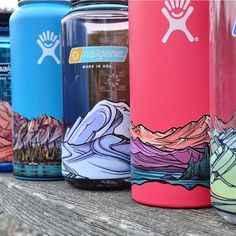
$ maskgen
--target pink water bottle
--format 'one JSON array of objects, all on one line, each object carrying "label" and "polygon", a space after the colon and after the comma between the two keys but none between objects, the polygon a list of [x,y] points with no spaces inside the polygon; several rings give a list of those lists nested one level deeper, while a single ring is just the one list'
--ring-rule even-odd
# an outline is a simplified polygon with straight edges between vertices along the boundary
[{"label": "pink water bottle", "polygon": [[138,1],[130,0],[129,5],[130,37],[131,102],[131,147],[132,169],[132,198],[139,203],[155,206],[179,208],[194,208],[210,206],[209,173],[209,63],[209,1],[186,0],[146,1]]}]

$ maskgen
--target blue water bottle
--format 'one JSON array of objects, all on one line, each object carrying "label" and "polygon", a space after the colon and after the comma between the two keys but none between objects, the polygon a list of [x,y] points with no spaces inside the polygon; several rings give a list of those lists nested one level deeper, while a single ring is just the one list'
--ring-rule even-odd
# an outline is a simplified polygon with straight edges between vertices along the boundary
[{"label": "blue water bottle", "polygon": [[13,122],[13,130],[14,174],[19,179],[36,180],[61,179],[61,147],[62,125],[62,104],[61,71],[60,46],[60,22],[63,16],[69,11],[71,4],[69,0],[22,0],[18,2],[20,8],[13,13],[10,20],[10,31],[12,46],[11,50],[12,68],[12,104],[14,113]]},{"label": "blue water bottle", "polygon": [[10,72],[11,68],[10,63],[10,51],[9,28],[9,23],[10,13],[1,13],[0,28],[0,172],[7,172],[12,171],[12,160],[13,156],[12,141],[12,119],[11,98],[11,81]]}]

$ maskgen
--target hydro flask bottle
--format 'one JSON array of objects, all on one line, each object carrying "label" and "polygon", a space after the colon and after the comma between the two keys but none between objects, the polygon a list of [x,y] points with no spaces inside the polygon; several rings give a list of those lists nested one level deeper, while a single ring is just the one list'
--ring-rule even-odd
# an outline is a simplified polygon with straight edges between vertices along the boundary
[{"label": "hydro flask bottle", "polygon": [[12,119],[11,98],[11,75],[10,54],[10,50],[9,27],[9,23],[10,13],[1,13],[0,28],[0,172],[7,172],[12,171],[13,148],[12,147]]},{"label": "hydro flask bottle", "polygon": [[13,13],[10,20],[11,53],[12,71],[12,104],[14,113],[13,124],[14,174],[19,179],[36,180],[61,179],[61,140],[63,131],[62,126],[62,86],[60,47],[60,22],[63,16],[68,13],[71,5],[70,1],[62,0],[23,0],[18,2],[20,8]]},{"label": "hydro flask bottle", "polygon": [[236,69],[235,65],[236,61],[236,1],[219,1],[211,1],[211,27],[211,119],[212,123],[211,140],[211,149],[212,155],[210,159],[211,161],[211,196],[213,206],[217,213],[230,223],[236,224],[236,112]]},{"label": "hydro flask bottle", "polygon": [[209,1],[186,0],[146,1],[131,1],[129,3],[130,41],[130,54],[131,118],[131,154],[132,198],[139,203],[154,206],[177,208],[197,208],[210,206],[209,173],[209,146],[210,140],[209,133],[210,129],[209,104]]},{"label": "hydro flask bottle", "polygon": [[83,0],[79,1],[75,1],[73,10],[62,20],[63,96],[64,112],[63,117],[66,128],[62,145],[62,167],[63,175],[67,181],[77,187],[87,189],[100,189],[125,188],[130,186],[130,135],[129,126],[130,122],[129,95],[129,72],[128,49],[128,12],[127,1],[92,1]]}]

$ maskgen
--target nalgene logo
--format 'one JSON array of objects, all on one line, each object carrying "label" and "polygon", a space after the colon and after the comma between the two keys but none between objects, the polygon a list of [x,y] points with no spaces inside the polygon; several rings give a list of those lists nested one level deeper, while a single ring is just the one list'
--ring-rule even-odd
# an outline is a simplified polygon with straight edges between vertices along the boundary
[{"label": "nalgene logo", "polygon": [[124,62],[126,59],[128,51],[128,47],[114,46],[90,46],[88,47],[82,47],[72,48],[70,52],[69,60],[69,64],[79,63],[98,62]]},{"label": "nalgene logo", "polygon": [[6,63],[7,64],[0,64],[0,75],[6,75],[10,74],[11,69],[10,64]]},{"label": "nalgene logo", "polygon": [[162,43],[167,43],[168,40],[172,33],[176,31],[182,31],[190,42],[194,42],[196,40],[190,32],[186,25],[188,19],[191,15],[194,9],[190,4],[190,0],[166,0],[165,3],[165,7],[162,8],[162,12],[168,21],[169,23],[169,28],[164,36],[162,40]]},{"label": "nalgene logo", "polygon": [[233,37],[236,37],[236,18],[235,20],[232,32]]}]

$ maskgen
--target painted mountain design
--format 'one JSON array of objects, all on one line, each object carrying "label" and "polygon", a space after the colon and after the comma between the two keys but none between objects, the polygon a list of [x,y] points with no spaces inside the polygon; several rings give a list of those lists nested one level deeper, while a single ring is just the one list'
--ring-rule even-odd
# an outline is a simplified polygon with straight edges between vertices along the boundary
[{"label": "painted mountain design", "polygon": [[9,103],[5,101],[0,101],[0,162],[12,162],[13,155],[12,138],[12,111],[11,107]]},{"label": "painted mountain design", "polygon": [[142,184],[146,182],[156,181],[163,182],[175,185],[176,184],[180,184],[189,189],[193,188],[197,185],[209,186],[209,144],[210,140],[209,136],[210,126],[210,120],[209,116],[204,116],[197,121],[193,121],[182,127],[177,128],[173,128],[163,133],[159,132],[153,132],[141,125],[136,126],[131,122],[131,155],[133,184]]},{"label": "painted mountain design", "polygon": [[30,120],[22,116],[17,113],[14,113],[14,122],[13,120],[14,128],[14,138],[13,142],[14,152],[14,163],[45,163],[49,162],[52,163],[56,163],[60,162],[61,158],[61,141],[63,130],[61,123],[57,120],[49,116],[45,115],[39,116],[38,118]]},{"label": "painted mountain design", "polygon": [[235,127],[236,127],[236,113],[234,113],[232,117],[226,122],[223,121],[217,117],[215,117],[214,124],[214,129],[219,133],[225,132],[229,130],[230,128]]},{"label": "painted mountain design", "polygon": [[87,113],[85,117],[79,117],[72,127],[67,129],[62,146],[62,165],[63,175],[68,178],[79,178],[102,179],[118,179],[130,177],[130,133],[129,129],[130,119],[130,110],[128,105],[123,102],[113,102],[105,100],[102,100],[94,106],[92,110]]},{"label": "painted mountain design", "polygon": [[213,206],[219,210],[230,213],[236,214],[236,184],[235,180],[236,174],[236,129],[236,115],[234,115],[229,121],[225,123],[221,120],[217,118],[215,118],[212,142],[211,143],[211,149],[212,153],[211,160],[211,167],[212,171],[211,178],[211,194],[212,198]]}]

